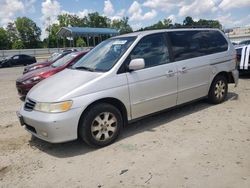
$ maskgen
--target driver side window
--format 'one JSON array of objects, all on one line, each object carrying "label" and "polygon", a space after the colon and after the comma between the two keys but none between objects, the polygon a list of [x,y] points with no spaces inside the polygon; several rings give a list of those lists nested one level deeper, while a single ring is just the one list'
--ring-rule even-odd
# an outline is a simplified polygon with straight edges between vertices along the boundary
[{"label": "driver side window", "polygon": [[19,60],[19,56],[14,56],[13,59],[17,60],[18,58]]},{"label": "driver side window", "polygon": [[130,55],[130,60],[137,58],[143,58],[145,62],[145,68],[156,66],[163,64],[169,63],[170,61],[169,53],[168,50],[166,42],[164,37],[163,34],[157,34],[153,35],[147,36],[141,39],[141,40],[133,50]]}]

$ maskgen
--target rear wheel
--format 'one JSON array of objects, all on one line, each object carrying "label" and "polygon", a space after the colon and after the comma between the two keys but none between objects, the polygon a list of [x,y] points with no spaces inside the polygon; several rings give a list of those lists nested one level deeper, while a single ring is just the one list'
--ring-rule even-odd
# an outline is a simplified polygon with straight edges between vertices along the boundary
[{"label": "rear wheel", "polygon": [[215,77],[211,85],[208,96],[209,101],[214,104],[218,104],[223,102],[226,98],[228,91],[228,82],[225,76],[219,75]]},{"label": "rear wheel", "polygon": [[112,105],[105,103],[101,103],[103,104],[99,104],[92,106],[89,110],[88,108],[87,112],[82,115],[79,126],[79,134],[84,141],[88,144],[92,146],[102,147],[110,144],[114,142],[117,138],[122,130],[123,124],[122,116],[120,112],[117,108]]}]

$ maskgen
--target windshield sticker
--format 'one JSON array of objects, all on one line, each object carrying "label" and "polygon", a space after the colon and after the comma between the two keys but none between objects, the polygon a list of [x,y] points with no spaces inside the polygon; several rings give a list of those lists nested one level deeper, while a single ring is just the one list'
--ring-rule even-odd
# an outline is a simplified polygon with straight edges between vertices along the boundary
[{"label": "windshield sticker", "polygon": [[113,45],[123,45],[128,41],[126,40],[117,40],[113,42]]}]

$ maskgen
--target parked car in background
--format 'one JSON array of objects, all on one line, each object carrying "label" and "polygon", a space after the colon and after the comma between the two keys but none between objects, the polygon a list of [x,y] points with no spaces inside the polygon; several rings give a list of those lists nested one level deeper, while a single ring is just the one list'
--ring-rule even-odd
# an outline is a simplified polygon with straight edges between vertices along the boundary
[{"label": "parked car in background", "polygon": [[4,59],[5,58],[1,58],[0,61],[0,69],[2,66],[2,62]]},{"label": "parked car in background", "polygon": [[243,74],[241,73],[250,73],[250,45],[242,45],[244,46],[240,46],[235,48],[236,50],[237,65],[239,72],[239,73]]},{"label": "parked car in background", "polygon": [[240,42],[239,41],[239,45],[250,45],[250,40],[245,40]]},{"label": "parked car in background", "polygon": [[220,30],[214,29],[173,29],[171,30],[155,30],[131,33],[114,37],[104,41],[98,45],[85,56],[78,61],[71,67],[43,81],[30,90],[18,114],[20,121],[27,131],[39,138],[54,143],[63,142],[81,138],[89,145],[102,147],[115,142],[127,122],[165,109],[170,108],[195,100],[206,97],[211,103],[216,104],[222,103],[227,97],[229,83],[238,83],[238,70],[236,70],[235,50],[232,44]]},{"label": "parked car in background", "polygon": [[4,58],[1,62],[1,67],[10,67],[20,65],[30,65],[35,63],[36,62],[36,58],[35,57],[23,54],[18,54],[20,55],[16,55],[9,57]]},{"label": "parked car in background", "polygon": [[28,73],[28,72],[36,70],[42,68],[49,66],[55,62],[56,61],[68,54],[73,52],[71,51],[67,51],[69,52],[56,53],[52,54],[46,61],[42,62],[38,62],[31,65],[25,67],[23,73],[24,74]]},{"label": "parked car in background", "polygon": [[70,48],[72,49],[62,49],[62,52],[75,52],[79,51],[75,48]]},{"label": "parked car in background", "polygon": [[71,53],[66,55],[49,66],[35,70],[23,75],[16,80],[16,86],[18,93],[21,97],[25,97],[29,90],[35,85],[44,79],[49,77],[61,71],[70,66],[76,62],[86,54],[87,54],[88,51],[85,51],[81,52],[77,52]]}]

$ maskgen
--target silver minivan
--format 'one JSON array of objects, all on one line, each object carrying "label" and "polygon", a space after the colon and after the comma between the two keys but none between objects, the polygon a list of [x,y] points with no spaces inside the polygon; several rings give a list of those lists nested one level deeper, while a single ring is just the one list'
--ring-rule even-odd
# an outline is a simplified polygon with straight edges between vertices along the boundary
[{"label": "silver minivan", "polygon": [[132,33],[111,38],[101,43],[71,67],[43,81],[34,87],[28,94],[25,101],[18,114],[21,123],[25,129],[38,138],[54,143],[69,141],[80,137],[88,144],[94,146],[105,146],[114,142],[127,122],[169,108],[173,107],[201,98],[207,97],[210,102],[216,104],[223,102],[227,95],[228,83],[238,83],[238,72],[236,68],[236,53],[234,47],[221,31],[216,29],[176,29],[172,30],[157,30]]}]

